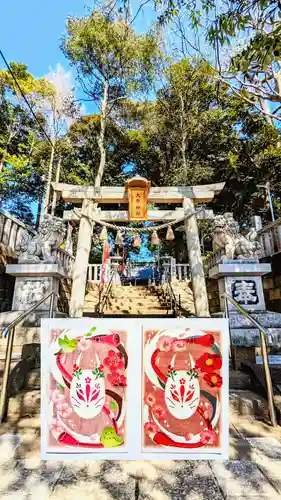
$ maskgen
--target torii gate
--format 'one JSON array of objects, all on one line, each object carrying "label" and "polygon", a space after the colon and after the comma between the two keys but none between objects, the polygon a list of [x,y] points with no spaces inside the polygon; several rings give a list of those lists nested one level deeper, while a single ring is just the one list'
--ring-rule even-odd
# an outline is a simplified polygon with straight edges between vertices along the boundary
[{"label": "torii gate", "polygon": [[[73,277],[70,305],[70,317],[82,317],[83,311],[89,257],[91,246],[94,223],[90,218],[94,212],[101,220],[129,222],[128,211],[102,211],[95,207],[99,204],[129,204],[127,187],[102,187],[98,188],[86,186],[81,186],[58,183],[52,183],[54,191],[61,193],[63,200],[76,204],[83,204],[80,217],[73,211],[64,211],[64,220],[80,220],[77,249],[73,271]],[[226,183],[216,183],[202,186],[162,187],[150,187],[147,201],[151,203],[182,203],[182,209],[171,210],[158,210],[148,211],[148,216],[146,220],[154,220],[172,221],[195,213],[194,204],[211,202],[215,195],[219,194]],[[191,273],[196,315],[203,317],[209,316],[208,300],[202,260],[196,215],[192,215],[184,221],[189,262]],[[139,177],[134,177],[134,181],[148,181]]]}]

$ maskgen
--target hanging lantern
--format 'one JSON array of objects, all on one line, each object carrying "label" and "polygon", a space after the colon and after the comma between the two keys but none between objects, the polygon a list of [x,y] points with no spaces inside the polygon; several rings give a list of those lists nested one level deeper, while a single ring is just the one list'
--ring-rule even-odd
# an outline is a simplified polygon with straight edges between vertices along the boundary
[{"label": "hanging lantern", "polygon": [[99,240],[102,242],[106,241],[107,239],[107,230],[105,226],[103,226],[102,230],[99,236]]},{"label": "hanging lantern", "polygon": [[115,241],[115,243],[117,246],[121,246],[123,245],[123,241],[122,234],[120,230],[118,230]]},{"label": "hanging lantern", "polygon": [[141,243],[139,235],[137,233],[134,235],[133,242],[133,247],[137,248],[141,246]]},{"label": "hanging lantern", "polygon": [[166,236],[166,240],[169,241],[173,241],[175,238],[173,230],[171,226],[168,226]]},{"label": "hanging lantern", "polygon": [[154,230],[152,233],[151,240],[151,244],[157,246],[155,245],[160,245],[160,240],[158,236],[157,231]]}]

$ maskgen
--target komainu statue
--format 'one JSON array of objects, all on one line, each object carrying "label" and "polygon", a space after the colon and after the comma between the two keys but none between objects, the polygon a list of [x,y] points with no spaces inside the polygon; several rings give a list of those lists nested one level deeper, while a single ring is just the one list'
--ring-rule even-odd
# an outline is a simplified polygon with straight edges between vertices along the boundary
[{"label": "komainu statue", "polygon": [[218,250],[222,250],[222,257],[224,260],[229,259],[238,259],[240,260],[253,259],[257,260],[261,255],[261,244],[256,240],[257,236],[257,232],[252,228],[245,236],[240,234],[239,225],[234,219],[232,213],[224,213],[226,214],[214,216],[212,236],[213,236],[214,251]]},{"label": "komainu statue", "polygon": [[49,215],[45,215],[41,220],[37,235],[31,236],[26,232],[16,248],[19,263],[36,263],[40,262],[49,263],[56,263],[56,258],[55,251],[60,247],[64,240],[66,233],[66,229],[64,221],[59,218]]}]

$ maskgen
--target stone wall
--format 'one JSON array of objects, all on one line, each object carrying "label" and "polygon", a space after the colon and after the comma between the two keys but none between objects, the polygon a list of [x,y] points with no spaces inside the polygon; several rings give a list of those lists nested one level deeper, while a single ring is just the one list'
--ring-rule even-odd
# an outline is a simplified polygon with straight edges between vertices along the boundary
[{"label": "stone wall", "polygon": [[262,262],[270,262],[272,266],[272,272],[263,278],[263,283],[264,293],[265,299],[266,309],[277,312],[281,312],[281,252],[272,256],[262,260]]},{"label": "stone wall", "polygon": [[207,293],[208,295],[209,305],[210,315],[220,312],[220,302],[219,297],[218,280],[206,278]]},{"label": "stone wall", "polygon": [[4,265],[0,265],[0,313],[8,311],[11,311],[12,307],[13,295],[15,283],[15,279],[13,276],[6,274]]}]

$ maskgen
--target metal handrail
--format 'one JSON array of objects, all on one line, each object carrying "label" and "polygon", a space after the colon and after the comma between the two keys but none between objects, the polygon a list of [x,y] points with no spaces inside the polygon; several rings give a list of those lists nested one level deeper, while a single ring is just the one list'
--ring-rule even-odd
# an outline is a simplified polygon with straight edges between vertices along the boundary
[{"label": "metal handrail", "polygon": [[50,302],[49,315],[51,319],[53,317],[54,305],[54,299],[58,294],[53,291],[48,293],[32,306],[15,319],[7,326],[3,329],[2,333],[2,337],[6,338],[8,334],[8,340],[6,349],[5,360],[5,364],[3,374],[3,380],[0,397],[0,424],[4,422],[6,418],[7,402],[7,393],[9,378],[11,361],[13,348],[13,344],[15,331],[15,327],[24,319],[28,316],[44,302],[50,298],[51,298]]},{"label": "metal handrail", "polygon": [[112,269],[114,270],[111,270],[111,274],[110,279],[106,287],[106,290],[104,296],[102,296],[102,289],[101,291],[100,298],[98,306],[98,310],[100,317],[103,313],[103,311],[109,296],[110,291],[112,287],[113,278],[118,271],[116,269]]},{"label": "metal handrail", "polygon": [[179,308],[175,294],[170,281],[169,280],[167,284],[168,286],[168,291],[170,298],[172,308],[175,316],[178,317],[180,311]]},{"label": "metal handrail", "polygon": [[166,270],[164,270],[164,274],[163,272],[165,282],[167,285],[169,300],[167,299],[167,295],[165,290],[164,289],[164,285],[162,289],[165,295],[167,310],[167,314],[168,312],[168,301],[170,301],[171,309],[172,309],[175,316],[178,317],[180,313],[180,305],[179,307],[180,301],[180,295],[179,298],[179,305],[178,303],[172,286],[171,283],[170,277]]},{"label": "metal handrail", "polygon": [[268,359],[266,338],[270,335],[268,331],[256,320],[234,299],[226,293],[222,293],[222,298],[224,298],[225,304],[225,314],[228,318],[228,306],[227,301],[233,304],[234,307],[245,317],[254,325],[259,329],[260,335],[260,340],[261,352],[263,359],[263,363],[264,367],[265,377],[267,392],[269,411],[271,422],[273,427],[277,426],[277,422],[275,410],[274,405],[274,397],[271,377]]}]

